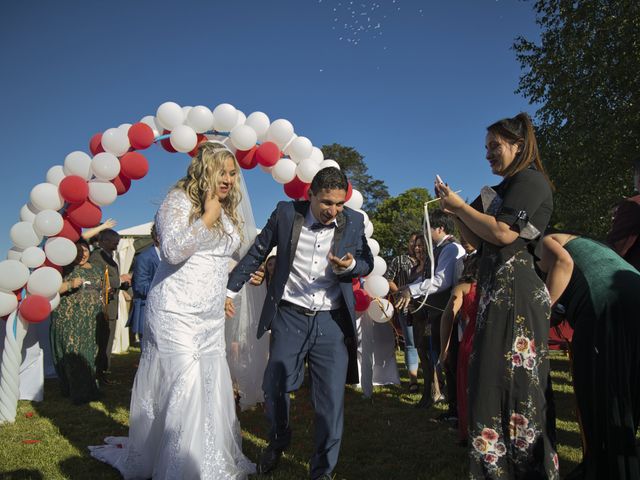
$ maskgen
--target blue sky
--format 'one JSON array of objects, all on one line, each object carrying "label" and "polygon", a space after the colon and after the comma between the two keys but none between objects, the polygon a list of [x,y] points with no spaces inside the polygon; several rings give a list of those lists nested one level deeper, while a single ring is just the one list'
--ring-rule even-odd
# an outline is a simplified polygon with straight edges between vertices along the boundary
[{"label": "blue sky", "polygon": [[[33,186],[45,180],[46,171],[74,150],[88,151],[88,141],[94,133],[151,115],[166,100],[188,105],[231,103],[246,114],[262,110],[273,120],[284,117],[293,123],[296,133],[310,138],[315,146],[336,142],[353,147],[363,154],[371,175],[384,180],[393,196],[415,186],[431,187],[436,173],[467,197],[474,197],[482,185],[496,183],[484,158],[484,128],[495,120],[524,110],[534,114],[534,108],[515,92],[521,70],[510,47],[518,34],[536,40],[539,34],[531,2],[515,0],[420,1],[400,0],[355,1],[315,0],[249,1],[184,0],[180,2],[115,0],[108,2],[89,1],[7,0],[0,5],[0,50],[2,59],[0,132],[2,144],[2,174],[0,178],[0,256],[12,246],[8,234]],[[147,152],[151,172],[103,212],[103,218],[114,217],[122,229],[151,220],[167,189],[185,172],[189,158],[184,154],[168,154],[154,145]],[[258,168],[245,173],[257,223],[262,225],[277,201],[285,198],[282,188]]]}]

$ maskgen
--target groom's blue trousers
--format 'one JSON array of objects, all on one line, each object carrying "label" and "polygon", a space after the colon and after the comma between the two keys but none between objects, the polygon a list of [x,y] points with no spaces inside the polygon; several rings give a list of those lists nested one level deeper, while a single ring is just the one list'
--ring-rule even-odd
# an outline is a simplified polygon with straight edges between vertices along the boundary
[{"label": "groom's blue trousers", "polygon": [[300,309],[281,303],[271,325],[270,354],[263,381],[267,417],[270,422],[270,447],[285,450],[291,440],[291,432],[289,424],[290,392],[297,390],[303,382],[305,357],[308,363],[311,386],[311,399],[315,414],[314,423],[315,431],[314,436],[315,450],[310,463],[310,474],[312,479],[333,471],[338,459],[343,427],[345,385],[348,363],[348,353],[342,328],[350,319],[346,308],[330,311],[320,311],[312,316],[301,313]]}]

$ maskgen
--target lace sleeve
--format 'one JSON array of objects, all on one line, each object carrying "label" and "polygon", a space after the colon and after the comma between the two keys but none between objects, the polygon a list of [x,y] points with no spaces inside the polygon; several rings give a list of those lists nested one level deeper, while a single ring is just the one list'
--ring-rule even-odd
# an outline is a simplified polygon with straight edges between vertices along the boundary
[{"label": "lace sleeve", "polygon": [[197,251],[198,247],[205,241],[210,233],[201,218],[189,225],[189,217],[192,205],[187,196],[181,190],[172,190],[166,197],[156,215],[156,220],[162,256],[166,261],[172,264],[177,264],[186,260]]}]

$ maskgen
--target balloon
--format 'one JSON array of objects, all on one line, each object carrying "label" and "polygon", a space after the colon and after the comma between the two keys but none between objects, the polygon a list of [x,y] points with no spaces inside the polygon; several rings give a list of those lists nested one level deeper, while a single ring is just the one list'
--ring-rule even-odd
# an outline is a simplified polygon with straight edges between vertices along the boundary
[{"label": "balloon", "polygon": [[99,206],[107,206],[114,202],[117,197],[117,190],[114,184],[107,180],[94,179],[88,183],[89,189],[89,197],[90,201]]},{"label": "balloon", "polygon": [[48,298],[40,295],[28,295],[21,303],[19,309],[20,317],[26,321],[32,323],[39,323],[45,320],[51,312],[51,307]]},{"label": "balloon", "polygon": [[237,118],[236,123],[234,126],[234,128],[245,124],[246,120],[246,116],[242,111],[238,110],[237,111]]},{"label": "balloon", "polygon": [[296,171],[296,176],[304,182],[311,182],[313,178],[319,170],[319,167],[315,160],[311,158],[307,158],[300,161],[297,166]]},{"label": "balloon", "polygon": [[202,143],[208,142],[208,138],[203,134],[197,134],[197,138],[196,145],[192,150],[188,152],[188,155],[192,157],[196,156],[199,148]]},{"label": "balloon", "polygon": [[62,274],[63,269],[62,266],[57,265],[53,263],[47,258],[43,264],[42,267],[46,267],[51,268],[53,269],[61,274]]},{"label": "balloon", "polygon": [[58,187],[60,194],[64,200],[70,203],[79,203],[84,201],[87,199],[89,192],[89,188],[85,179],[76,175],[71,175],[66,177],[65,177]]},{"label": "balloon", "polygon": [[20,214],[20,221],[26,221],[32,223],[35,219],[35,217],[39,210],[34,207],[31,203],[27,203],[21,207]]},{"label": "balloon", "polygon": [[194,149],[198,140],[196,132],[190,127],[186,125],[177,125],[172,131],[170,135],[170,142],[172,146],[176,151],[184,153]]},{"label": "balloon", "polygon": [[329,167],[334,167],[340,170],[340,166],[335,160],[331,159],[324,159],[319,165],[319,169],[323,169]]},{"label": "balloon", "polygon": [[7,253],[7,259],[20,261],[23,253],[23,249],[14,246],[14,247],[10,248]]},{"label": "balloon", "polygon": [[184,120],[184,113],[181,107],[176,102],[165,102],[158,107],[156,114],[156,122],[165,129],[172,130],[179,125],[183,124]]},{"label": "balloon", "polygon": [[295,162],[298,163],[302,160],[307,158],[311,156],[313,146],[311,142],[307,137],[299,136],[292,141],[288,148],[288,153]]},{"label": "balloon", "polygon": [[18,222],[11,227],[10,233],[10,237],[15,246],[19,248],[25,249],[29,247],[38,245],[42,241],[42,236],[35,232],[33,224],[29,222]]},{"label": "balloon", "polygon": [[276,182],[283,184],[287,183],[291,181],[295,178],[296,166],[295,162],[290,159],[286,158],[281,158],[276,164],[273,168],[271,172],[272,176]]},{"label": "balloon", "polygon": [[[169,137],[162,139],[160,142],[163,148],[167,151],[171,153],[174,153],[178,151],[172,147],[170,140],[170,137]],[[162,134],[163,135],[170,134],[170,131],[165,129]]]},{"label": "balloon", "polygon": [[280,157],[280,149],[275,143],[271,142],[265,142],[259,146],[256,152],[256,158],[258,163],[263,166],[268,167],[273,167],[278,161]]},{"label": "balloon", "polygon": [[54,296],[49,298],[49,300],[51,311],[55,310],[55,308],[57,308],[60,302],[60,294],[58,293],[57,292]]},{"label": "balloon", "polygon": [[367,242],[372,254],[374,257],[378,255],[380,251],[380,246],[378,241],[372,238],[368,238]]},{"label": "balloon", "polygon": [[128,123],[122,123],[124,124],[120,124],[117,128],[122,131],[128,136],[128,132],[132,124]]},{"label": "balloon", "polygon": [[140,123],[143,123],[147,125],[152,129],[154,137],[154,139],[160,135],[163,131],[163,127],[159,125],[159,123],[155,117],[151,115],[150,115],[143,117],[140,121]]},{"label": "balloon", "polygon": [[47,258],[55,265],[64,266],[68,265],[74,261],[77,255],[77,249],[75,243],[68,239],[61,237],[54,237],[47,240],[45,244],[44,249]]},{"label": "balloon", "polygon": [[367,293],[364,290],[359,289],[355,290],[354,289],[355,309],[356,312],[363,312],[367,310],[371,302],[371,299]]},{"label": "balloon", "polygon": [[91,164],[91,158],[86,153],[79,151],[74,151],[67,155],[65,159],[63,168],[65,175],[76,175],[88,180],[92,177]]},{"label": "balloon", "polygon": [[99,133],[94,134],[90,140],[89,145],[89,149],[92,155],[96,155],[96,154],[104,152],[104,148],[102,146],[102,132],[97,132]]},{"label": "balloon", "polygon": [[115,185],[116,189],[118,195],[122,195],[127,192],[130,188],[131,184],[131,179],[124,176],[122,172],[118,175],[119,176],[110,181]]},{"label": "balloon", "polygon": [[16,309],[18,305],[18,301],[15,294],[7,292],[0,291],[0,316],[4,316],[12,313]]},{"label": "balloon", "polygon": [[92,160],[91,168],[94,175],[99,179],[106,180],[110,180],[116,177],[120,171],[120,161],[116,156],[110,153],[105,152],[97,154]]},{"label": "balloon", "polygon": [[149,167],[148,162],[145,156],[137,152],[129,152],[122,156],[120,160],[120,165],[121,169],[120,171],[121,175],[129,179],[136,180],[144,177],[148,173]]},{"label": "balloon", "polygon": [[357,190],[353,189],[351,198],[344,204],[347,206],[355,210],[360,210],[362,207],[364,199],[363,198],[362,194]]},{"label": "balloon", "polygon": [[0,289],[6,292],[12,292],[15,290],[21,289],[29,279],[29,268],[18,260],[5,260],[0,263]]},{"label": "balloon", "polygon": [[304,197],[305,187],[308,185],[295,176],[294,179],[284,185],[284,191],[287,196],[295,200],[299,199]]},{"label": "balloon", "polygon": [[389,290],[389,286],[388,282],[384,277],[380,276],[368,276],[365,280],[364,288],[370,296],[375,297],[383,297],[387,294]]},{"label": "balloon", "polygon": [[67,238],[73,242],[79,241],[81,234],[81,228],[70,222],[68,218],[63,217],[63,226],[61,230],[56,236],[61,237]]},{"label": "balloon", "polygon": [[56,186],[59,186],[60,182],[65,178],[65,174],[62,165],[55,165],[49,169],[46,175],[46,181]]},{"label": "balloon", "polygon": [[53,268],[47,266],[43,266],[33,271],[30,276],[27,282],[27,291],[32,295],[40,295],[46,298],[54,296],[58,291],[62,283],[62,277],[59,271]]},{"label": "balloon", "polygon": [[374,231],[374,227],[372,223],[370,221],[369,223],[365,225],[365,234],[366,238],[371,238],[371,235],[372,237]]},{"label": "balloon", "polygon": [[378,300],[372,301],[367,311],[368,314],[373,321],[380,323],[385,323],[391,320],[393,316],[394,311],[394,307],[388,300],[384,299],[376,299]]},{"label": "balloon", "polygon": [[102,135],[101,143],[105,151],[119,157],[128,151],[130,147],[129,138],[128,140],[127,132],[122,129],[116,128],[109,128]]},{"label": "balloon", "polygon": [[245,121],[245,125],[252,127],[256,133],[259,141],[263,141],[264,140],[270,125],[270,121],[268,116],[262,112],[258,111],[250,114]]},{"label": "balloon", "polygon": [[277,144],[279,148],[283,148],[291,139],[294,133],[294,129],[292,124],[288,120],[284,119],[278,119],[273,122],[269,127],[267,134],[267,139]]},{"label": "balloon", "polygon": [[345,201],[349,201],[349,200],[351,197],[353,192],[353,188],[351,183],[352,182],[348,181],[348,185],[346,194]]},{"label": "balloon", "polygon": [[61,215],[57,211],[51,210],[41,210],[36,216],[33,223],[34,229],[36,233],[42,236],[53,236],[59,233],[63,226],[63,220]]},{"label": "balloon", "polygon": [[312,146],[312,152],[310,156],[310,158],[314,160],[318,165],[324,160],[324,156],[322,152],[319,148],[314,146],[313,148]]},{"label": "balloon", "polygon": [[90,201],[88,200],[82,203],[70,205],[65,212],[70,221],[80,227],[89,228],[97,226],[100,222],[102,215],[101,209]]},{"label": "balloon", "polygon": [[23,264],[29,268],[38,268],[45,262],[46,258],[45,252],[39,247],[33,246],[25,249],[20,260]]},{"label": "balloon", "polygon": [[253,146],[250,150],[236,150],[236,158],[240,166],[245,169],[252,169],[258,164],[256,156],[257,146]]},{"label": "balloon", "polygon": [[30,200],[34,207],[35,207],[39,210],[51,209],[52,210],[58,210],[62,208],[64,204],[64,200],[59,194],[57,186],[45,182],[37,185],[30,191]]},{"label": "balloon", "polygon": [[194,129],[195,132],[200,133],[206,132],[213,128],[213,114],[209,108],[205,106],[199,105],[190,109],[186,119],[186,124]]},{"label": "balloon", "polygon": [[383,276],[387,269],[387,265],[386,261],[382,258],[378,256],[374,256],[374,266],[367,278],[373,276]]},{"label": "balloon", "polygon": [[241,125],[234,127],[230,134],[230,140],[235,147],[241,150],[248,150],[256,144],[257,140],[257,135],[253,128],[249,126],[245,125]]},{"label": "balloon", "polygon": [[219,132],[224,132],[232,130],[236,126],[238,115],[236,108],[229,104],[225,103],[217,106],[213,111],[213,129]]},{"label": "balloon", "polygon": [[127,135],[132,148],[141,150],[147,148],[153,144],[155,136],[153,129],[148,124],[140,122],[131,126],[128,131]]}]

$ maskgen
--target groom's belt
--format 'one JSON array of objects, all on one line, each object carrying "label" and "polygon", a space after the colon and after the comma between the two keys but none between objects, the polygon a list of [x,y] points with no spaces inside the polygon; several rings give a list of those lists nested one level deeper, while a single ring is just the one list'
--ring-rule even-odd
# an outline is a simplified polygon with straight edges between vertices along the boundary
[{"label": "groom's belt", "polygon": [[[293,303],[286,300],[282,300],[279,302],[279,306],[287,307],[303,315],[311,317],[315,316],[318,313],[326,311],[324,310],[315,310],[309,309]],[[329,311],[336,311],[340,309],[334,309]]]}]

